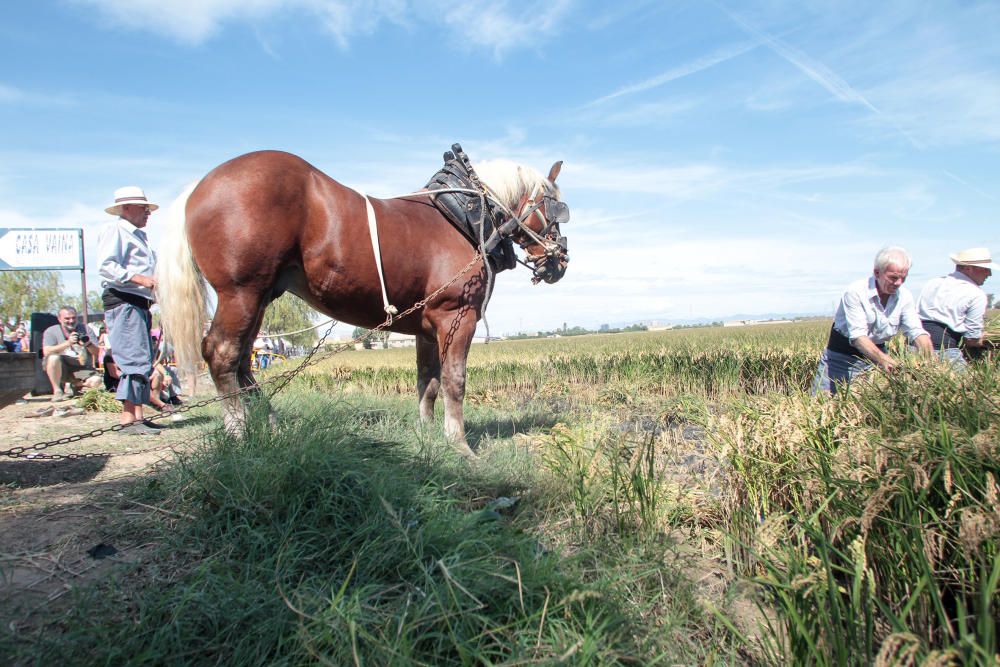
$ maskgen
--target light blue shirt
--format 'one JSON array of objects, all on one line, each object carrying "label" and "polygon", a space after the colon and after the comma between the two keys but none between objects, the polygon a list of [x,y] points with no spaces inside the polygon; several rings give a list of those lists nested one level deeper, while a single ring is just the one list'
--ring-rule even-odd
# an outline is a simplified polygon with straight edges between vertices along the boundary
[{"label": "light blue shirt", "polygon": [[916,311],[914,300],[911,293],[904,287],[899,287],[895,294],[891,295],[883,307],[878,295],[874,275],[850,284],[845,292],[837,309],[834,320],[834,328],[852,341],[862,336],[867,336],[877,345],[881,345],[902,330],[912,344],[920,335],[926,335]]},{"label": "light blue shirt", "polygon": [[982,337],[987,300],[985,292],[971,278],[956,270],[951,274],[928,281],[922,291],[918,304],[918,314],[923,319],[935,321],[943,324],[967,338],[977,339]]},{"label": "light blue shirt", "polygon": [[156,255],[149,246],[146,232],[123,218],[118,218],[115,222],[104,225],[100,231],[98,245],[99,273],[102,279],[102,286],[137,295],[150,300],[155,299],[151,289],[128,281],[135,275],[153,276],[155,272]]}]

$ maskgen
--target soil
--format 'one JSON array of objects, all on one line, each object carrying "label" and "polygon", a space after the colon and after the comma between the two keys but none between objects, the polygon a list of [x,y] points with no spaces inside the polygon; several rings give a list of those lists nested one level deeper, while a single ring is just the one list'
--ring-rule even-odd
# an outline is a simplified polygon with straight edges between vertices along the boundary
[{"label": "soil", "polygon": [[[209,420],[185,415],[184,421],[174,421],[147,408],[147,415],[166,427],[159,436],[132,436],[111,432],[75,442],[43,448],[37,454],[85,455],[81,458],[42,460],[0,455],[0,620],[5,630],[16,635],[45,622],[69,597],[64,594],[86,582],[105,576],[116,567],[145,560],[151,545],[111,543],[105,528],[112,513],[154,511],[126,499],[122,487],[151,472],[200,439]],[[116,414],[88,412],[79,416],[28,418],[29,414],[50,405],[48,397],[33,397],[26,403],[4,405],[0,410],[0,452],[115,425],[119,419]],[[73,406],[73,402],[62,402],[55,407]]]}]

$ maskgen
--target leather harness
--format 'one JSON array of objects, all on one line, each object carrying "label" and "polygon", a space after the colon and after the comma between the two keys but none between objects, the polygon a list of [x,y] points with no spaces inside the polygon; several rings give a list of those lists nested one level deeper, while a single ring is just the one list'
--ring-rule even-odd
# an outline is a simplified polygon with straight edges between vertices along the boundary
[{"label": "leather harness", "polygon": [[433,203],[452,224],[457,229],[467,238],[474,247],[483,251],[495,272],[515,268],[517,259],[509,234],[517,224],[515,220],[507,220],[505,215],[497,208],[476,175],[470,160],[457,142],[451,150],[444,153],[444,166],[432,176],[425,189],[432,191],[446,189],[461,189],[479,192],[442,192],[431,196]]}]

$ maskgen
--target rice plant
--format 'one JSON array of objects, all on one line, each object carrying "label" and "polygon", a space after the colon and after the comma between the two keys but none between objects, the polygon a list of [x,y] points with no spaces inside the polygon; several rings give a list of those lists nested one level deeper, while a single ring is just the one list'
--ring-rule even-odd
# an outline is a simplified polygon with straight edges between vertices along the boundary
[{"label": "rice plant", "polygon": [[748,402],[718,421],[715,437],[732,468],[726,516],[735,567],[754,575],[778,615],[763,647],[772,663],[851,664],[913,664],[925,659],[949,659],[967,664],[993,664],[1000,649],[998,622],[1000,615],[1000,437],[997,366],[978,363],[962,376],[941,365],[913,363],[892,377],[874,376],[831,398],[792,397]]}]

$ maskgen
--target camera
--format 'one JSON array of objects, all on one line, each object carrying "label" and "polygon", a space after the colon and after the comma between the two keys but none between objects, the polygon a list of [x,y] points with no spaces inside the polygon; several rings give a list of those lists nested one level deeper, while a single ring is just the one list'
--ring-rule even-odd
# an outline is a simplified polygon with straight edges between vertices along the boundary
[{"label": "camera", "polygon": [[79,342],[83,344],[88,344],[90,340],[90,339],[89,335],[83,335],[78,338]]}]

